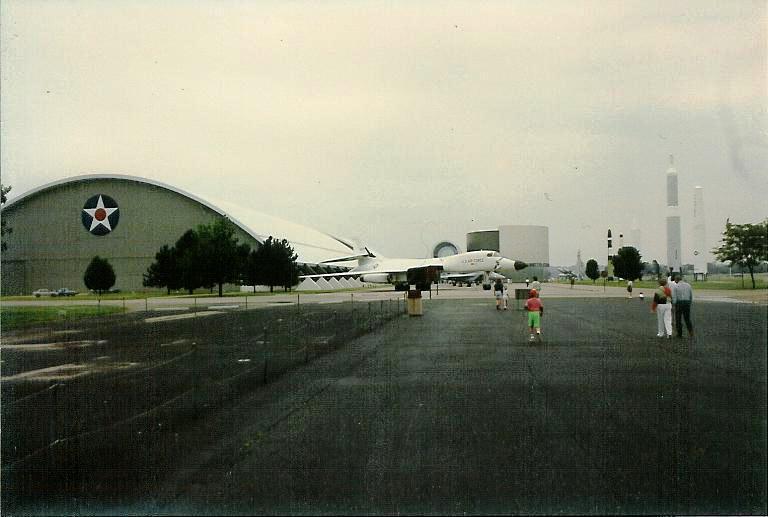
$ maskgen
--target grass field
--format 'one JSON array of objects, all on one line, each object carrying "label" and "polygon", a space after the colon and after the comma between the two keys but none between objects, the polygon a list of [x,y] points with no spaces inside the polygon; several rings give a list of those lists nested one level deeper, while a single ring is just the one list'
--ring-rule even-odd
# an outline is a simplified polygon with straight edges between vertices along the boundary
[{"label": "grass field", "polygon": [[[752,289],[752,283],[749,275],[745,273],[744,278],[726,275],[710,275],[706,281],[694,281],[689,276],[686,279],[694,289],[717,290],[727,290]],[[755,279],[756,289],[768,289],[768,274],[765,273],[755,274]],[[655,280],[647,278],[641,281],[634,281],[634,288],[654,289],[658,284]],[[608,287],[626,287],[626,281],[619,281],[605,282]],[[576,285],[593,285],[592,280],[576,281]],[[603,280],[599,279],[594,282],[594,286],[603,286]],[[557,283],[568,285],[569,281],[563,280]]]},{"label": "grass field", "polygon": [[0,325],[3,330],[9,330],[53,322],[72,320],[100,315],[110,314],[123,311],[121,307],[107,306],[84,306],[75,305],[66,307],[56,306],[47,307],[43,306],[27,307],[3,307],[0,311]]},{"label": "grass field", "polygon": [[[54,300],[58,302],[69,302],[75,304],[79,301],[89,300],[122,300],[162,298],[170,297],[175,298],[218,298],[217,290],[211,291],[200,289],[191,294],[184,292],[173,292],[169,295],[164,292],[157,291],[149,292],[122,292],[99,295],[88,293],[81,293],[72,297],[49,297],[37,298],[31,295],[21,296],[1,296],[0,300],[5,301]],[[231,297],[239,297],[270,296],[285,294],[283,288],[275,288],[274,292],[264,291],[225,291],[222,296]],[[346,289],[301,291],[289,291],[296,294],[301,293],[350,292],[371,289],[369,288],[350,288]]]}]

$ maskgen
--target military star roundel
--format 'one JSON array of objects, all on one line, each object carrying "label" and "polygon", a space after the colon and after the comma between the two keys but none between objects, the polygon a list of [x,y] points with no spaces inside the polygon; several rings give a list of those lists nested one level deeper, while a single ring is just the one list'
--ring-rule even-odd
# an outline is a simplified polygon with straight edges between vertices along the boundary
[{"label": "military star roundel", "polygon": [[111,232],[117,226],[119,218],[119,209],[115,200],[108,196],[100,194],[91,197],[86,202],[82,210],[81,217],[84,226],[92,235],[102,236]]}]

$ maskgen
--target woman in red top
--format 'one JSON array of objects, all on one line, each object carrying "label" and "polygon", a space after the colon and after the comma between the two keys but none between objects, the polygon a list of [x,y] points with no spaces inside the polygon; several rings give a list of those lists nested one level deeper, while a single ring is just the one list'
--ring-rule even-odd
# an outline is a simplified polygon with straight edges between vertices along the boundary
[{"label": "woman in red top", "polygon": [[657,313],[657,326],[658,330],[657,337],[662,338],[666,335],[667,338],[671,338],[672,334],[672,294],[665,278],[658,281],[659,287],[654,293],[653,301],[651,307],[651,312]]}]

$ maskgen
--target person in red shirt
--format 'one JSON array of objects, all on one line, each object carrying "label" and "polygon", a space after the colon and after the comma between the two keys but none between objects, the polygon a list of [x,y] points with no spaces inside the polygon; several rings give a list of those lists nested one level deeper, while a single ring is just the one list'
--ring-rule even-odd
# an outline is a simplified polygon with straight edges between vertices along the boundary
[{"label": "person in red shirt", "polygon": [[544,310],[542,302],[538,297],[538,292],[534,289],[529,290],[529,297],[526,302],[525,306],[528,316],[528,323],[530,331],[530,341],[541,340],[541,318],[543,315]]}]

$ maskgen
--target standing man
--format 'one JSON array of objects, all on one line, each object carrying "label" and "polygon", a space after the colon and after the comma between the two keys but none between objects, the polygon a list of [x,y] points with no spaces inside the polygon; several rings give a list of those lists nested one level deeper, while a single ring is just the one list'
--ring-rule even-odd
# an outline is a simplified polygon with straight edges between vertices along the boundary
[{"label": "standing man", "polygon": [[507,310],[506,300],[504,297],[505,292],[503,283],[501,279],[496,279],[494,286],[494,293],[496,300],[496,310],[501,310],[503,305],[503,310]]},{"label": "standing man", "polygon": [[631,279],[627,281],[627,286],[628,298],[632,298],[633,282]]},{"label": "standing man", "polygon": [[678,338],[682,338],[682,319],[684,319],[689,337],[693,337],[693,330],[690,315],[692,300],[692,287],[682,279],[681,274],[675,275],[675,286],[672,290],[672,299],[674,310],[675,326]]}]

